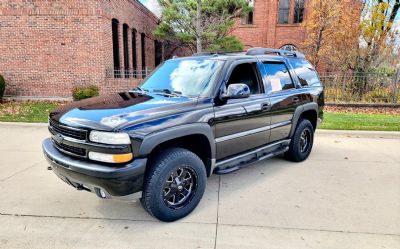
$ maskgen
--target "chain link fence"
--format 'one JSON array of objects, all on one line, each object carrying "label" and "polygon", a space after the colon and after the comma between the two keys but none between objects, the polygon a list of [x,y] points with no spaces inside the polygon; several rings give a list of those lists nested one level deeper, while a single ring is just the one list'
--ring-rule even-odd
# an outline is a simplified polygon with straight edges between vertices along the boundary
[{"label": "chain link fence", "polygon": [[330,73],[320,74],[320,78],[324,86],[325,102],[342,103],[400,103],[400,69],[395,73],[365,73],[361,74],[353,73]]}]

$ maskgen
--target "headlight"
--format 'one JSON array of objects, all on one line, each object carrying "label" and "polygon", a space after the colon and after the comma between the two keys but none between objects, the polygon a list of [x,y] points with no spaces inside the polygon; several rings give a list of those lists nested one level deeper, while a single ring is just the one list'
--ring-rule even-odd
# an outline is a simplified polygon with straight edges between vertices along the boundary
[{"label": "headlight", "polygon": [[133,159],[133,155],[132,153],[122,154],[109,154],[94,152],[89,152],[88,157],[89,155],[89,159],[93,160],[98,161],[109,163],[122,163],[130,161]]},{"label": "headlight", "polygon": [[89,136],[89,140],[93,142],[101,143],[106,144],[111,144],[115,145],[124,144],[130,144],[131,142],[129,135],[126,133],[105,132],[98,131],[91,131]]}]

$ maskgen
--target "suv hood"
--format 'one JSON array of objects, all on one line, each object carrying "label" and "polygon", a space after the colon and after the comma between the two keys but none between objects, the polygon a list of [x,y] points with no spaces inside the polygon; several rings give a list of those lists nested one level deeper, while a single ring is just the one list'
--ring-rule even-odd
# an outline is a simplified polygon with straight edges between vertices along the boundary
[{"label": "suv hood", "polygon": [[120,130],[125,127],[150,120],[156,119],[160,117],[170,116],[183,111],[191,109],[196,105],[197,99],[182,97],[172,97],[155,94],[144,95],[131,92],[120,93],[96,97],[72,103],[62,106],[50,113],[50,118],[66,125],[78,128],[86,128],[109,131]]}]

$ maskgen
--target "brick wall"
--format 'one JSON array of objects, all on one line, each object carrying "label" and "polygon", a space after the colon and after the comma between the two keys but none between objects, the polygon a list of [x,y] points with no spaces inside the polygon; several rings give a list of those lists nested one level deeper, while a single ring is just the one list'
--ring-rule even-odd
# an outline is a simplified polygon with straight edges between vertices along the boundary
[{"label": "brick wall", "polygon": [[[291,0],[292,9],[289,18],[289,24],[278,24],[278,8],[279,0],[254,0],[254,21],[252,25],[242,25],[239,19],[237,21],[234,30],[232,34],[240,38],[246,49],[253,47],[264,47],[279,48],[284,45],[289,44],[299,47],[305,38],[305,30],[298,24],[293,24],[292,22],[293,8],[294,0]],[[305,16],[307,11],[305,10]]]},{"label": "brick wall", "polygon": [[[122,26],[125,22],[130,29],[135,28],[138,34],[136,43],[138,66],[141,70],[141,52],[140,33],[146,33],[146,64],[149,69],[154,69],[154,39],[151,35],[158,21],[156,17],[142,5],[133,0],[120,0],[116,1],[104,0],[60,0],[56,1],[42,0],[1,0],[0,5],[0,49],[1,53],[0,66],[0,74],[4,75],[7,83],[6,95],[16,96],[55,97],[70,97],[72,88],[76,85],[98,85],[103,93],[113,92],[127,89],[132,87],[138,83],[138,79],[108,79],[106,72],[113,69],[113,59],[111,19],[116,18],[119,22],[119,28],[120,62],[123,70],[124,63],[122,33]],[[132,66],[131,32],[129,30],[128,35],[130,66]]]},{"label": "brick wall", "polygon": [[[142,70],[141,45],[141,33],[145,33],[145,51],[146,65],[149,70],[153,70],[155,67],[154,42],[155,38],[151,35],[159,20],[147,9],[143,6],[135,1],[129,0],[124,1],[101,1],[101,9],[104,11],[102,17],[104,25],[101,30],[103,31],[104,43],[105,69],[109,71],[113,69],[113,57],[112,40],[111,19],[114,18],[119,21],[119,45],[121,69],[123,72],[124,68],[123,39],[122,31],[124,22],[129,26],[128,39],[129,63],[130,69],[132,69],[132,37],[132,29],[135,29],[137,33],[136,37],[137,59],[137,69]],[[104,83],[103,92],[104,93],[123,91],[132,88],[138,84],[142,79],[132,78],[126,79],[123,74],[120,78],[116,79],[111,77],[105,77],[106,79]]]},{"label": "brick wall", "polygon": [[[6,95],[15,96],[52,97],[70,97],[72,88],[77,85],[99,85],[102,94],[126,90],[132,88],[139,83],[142,79],[121,77],[116,79],[112,76],[113,69],[112,18],[119,20],[119,46],[121,71],[124,71],[123,26],[125,22],[129,27],[128,38],[129,66],[132,70],[132,41],[131,29],[135,29],[137,33],[136,45],[137,51],[137,69],[142,70],[140,33],[145,33],[145,43],[146,65],[149,70],[153,70],[155,66],[154,43],[152,32],[157,25],[158,19],[142,5],[134,0],[0,0],[0,50],[1,54],[0,65],[0,74],[4,75],[7,83]],[[254,0],[254,25],[241,25],[239,19],[232,34],[239,36],[246,47],[271,47],[278,48],[286,44],[292,44],[299,47],[305,36],[305,30],[298,24],[278,25],[278,0]],[[176,50],[166,47],[165,54],[184,56],[192,53],[187,50]]]}]

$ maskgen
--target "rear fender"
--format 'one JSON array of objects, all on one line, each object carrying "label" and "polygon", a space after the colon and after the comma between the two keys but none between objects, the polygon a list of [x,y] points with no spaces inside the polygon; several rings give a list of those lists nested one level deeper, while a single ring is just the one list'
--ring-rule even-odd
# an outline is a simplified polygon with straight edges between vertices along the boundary
[{"label": "rear fender", "polygon": [[312,110],[314,110],[318,115],[318,104],[314,102],[311,102],[297,107],[293,116],[292,123],[292,127],[290,133],[290,137],[292,137],[296,128],[298,122],[302,114],[307,111]]}]

